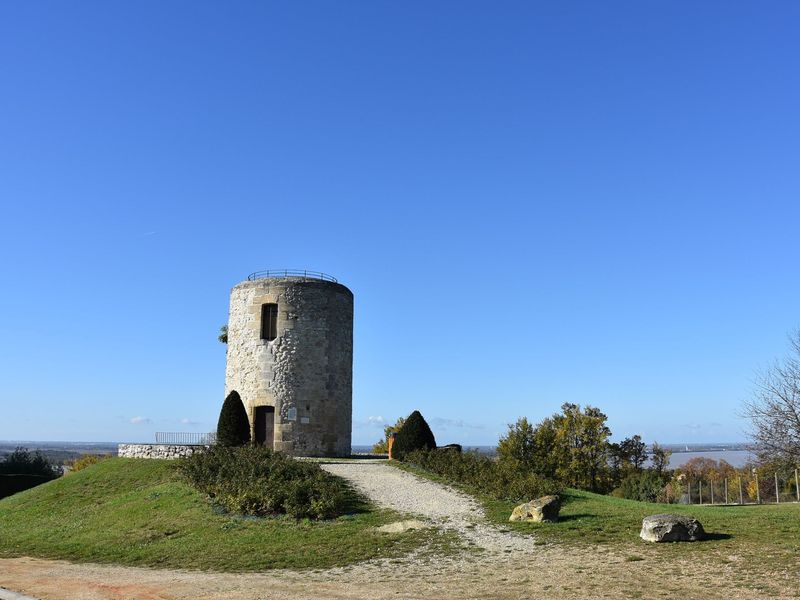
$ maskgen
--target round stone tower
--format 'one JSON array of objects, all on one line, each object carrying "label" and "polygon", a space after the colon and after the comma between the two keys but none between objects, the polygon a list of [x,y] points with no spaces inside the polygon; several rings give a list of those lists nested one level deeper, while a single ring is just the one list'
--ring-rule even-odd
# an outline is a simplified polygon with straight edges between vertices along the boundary
[{"label": "round stone tower", "polygon": [[352,354],[353,294],[348,288],[322,272],[288,271],[258,271],[232,289],[230,301],[225,395],[235,390],[241,397],[250,418],[252,440],[290,454],[301,456],[349,456],[351,452],[352,408]]}]

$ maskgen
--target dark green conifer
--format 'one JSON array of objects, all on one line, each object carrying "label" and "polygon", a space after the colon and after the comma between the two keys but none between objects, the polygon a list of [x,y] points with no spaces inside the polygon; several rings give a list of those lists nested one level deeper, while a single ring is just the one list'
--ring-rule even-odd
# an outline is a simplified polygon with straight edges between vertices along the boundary
[{"label": "dark green conifer", "polygon": [[429,426],[419,411],[416,410],[411,413],[397,433],[392,450],[392,457],[400,460],[404,459],[405,455],[415,450],[421,450],[425,449],[429,450],[437,448],[435,438]]},{"label": "dark green conifer", "polygon": [[224,446],[241,446],[247,444],[251,441],[250,430],[250,425],[244,405],[239,395],[236,391],[232,391],[227,397],[224,402],[219,417],[217,429],[217,444]]}]

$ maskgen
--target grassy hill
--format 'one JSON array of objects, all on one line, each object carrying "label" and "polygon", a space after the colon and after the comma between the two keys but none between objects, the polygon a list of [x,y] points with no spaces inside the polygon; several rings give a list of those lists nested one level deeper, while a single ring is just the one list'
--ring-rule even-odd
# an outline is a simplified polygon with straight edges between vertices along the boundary
[{"label": "grassy hill", "polygon": [[245,518],[215,513],[207,501],[178,477],[174,464],[168,461],[114,458],[0,501],[0,557],[27,555],[78,561],[107,562],[130,565],[233,571],[260,570],[278,568],[315,568],[337,566],[371,558],[401,556],[426,541],[430,533],[416,532],[390,536],[375,532],[373,527],[397,520],[399,516],[387,511],[375,511],[353,496],[352,513],[331,521],[299,521],[289,518]]}]

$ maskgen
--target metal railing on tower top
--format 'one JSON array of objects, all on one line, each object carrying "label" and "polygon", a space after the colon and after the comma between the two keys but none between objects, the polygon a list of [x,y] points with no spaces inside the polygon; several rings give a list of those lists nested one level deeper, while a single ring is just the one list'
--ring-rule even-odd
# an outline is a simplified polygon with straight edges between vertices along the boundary
[{"label": "metal railing on tower top", "polygon": [[282,270],[263,270],[252,273],[246,278],[250,281],[264,278],[277,277],[294,277],[310,279],[315,279],[337,283],[339,282],[335,277],[321,272],[307,270],[287,269]]}]

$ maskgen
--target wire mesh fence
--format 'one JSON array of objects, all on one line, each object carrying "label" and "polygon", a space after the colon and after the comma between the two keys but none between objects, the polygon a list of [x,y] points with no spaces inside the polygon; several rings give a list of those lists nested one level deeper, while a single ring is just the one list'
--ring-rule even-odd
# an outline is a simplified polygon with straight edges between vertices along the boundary
[{"label": "wire mesh fence", "polygon": [[690,504],[756,504],[800,502],[800,477],[797,469],[792,473],[762,473],[758,471],[739,473],[730,477],[710,477],[686,480],[686,488],[683,495],[683,501]]}]

